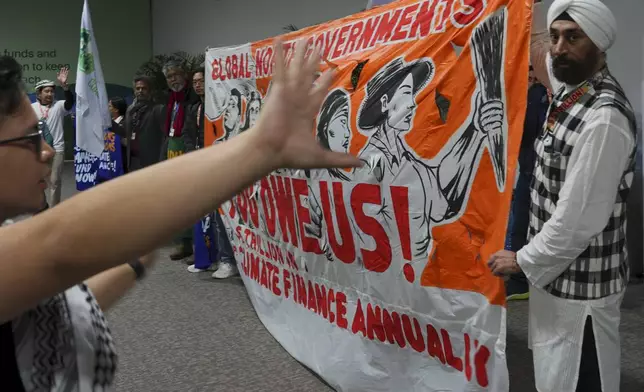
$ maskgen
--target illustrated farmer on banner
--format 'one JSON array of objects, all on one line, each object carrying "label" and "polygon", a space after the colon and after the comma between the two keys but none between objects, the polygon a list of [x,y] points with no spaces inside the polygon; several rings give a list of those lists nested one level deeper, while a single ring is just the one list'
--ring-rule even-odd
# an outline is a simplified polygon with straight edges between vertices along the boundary
[{"label": "illustrated farmer on banner", "polygon": [[[458,129],[434,159],[429,160],[417,155],[406,142],[404,137],[412,128],[417,105],[416,96],[431,82],[436,68],[430,58],[406,62],[401,58],[397,58],[385,66],[366,84],[366,96],[359,110],[357,122],[362,133],[371,137],[359,155],[368,164],[355,172],[354,177],[368,175],[382,184],[415,187],[410,190],[410,209],[415,257],[425,261],[431,248],[432,238],[431,229],[437,225],[451,222],[462,214],[486,140],[494,163],[498,186],[502,189],[505,183],[507,126],[503,97],[500,85],[504,43],[505,11],[496,13],[479,25],[472,34],[471,43],[474,65],[477,81],[477,88],[472,98],[473,108],[468,121]],[[392,203],[384,192],[383,208],[378,211],[378,216],[390,234],[390,238],[397,238],[393,233],[397,230]],[[346,133],[331,130],[325,135],[328,148],[340,146],[340,151],[345,151],[348,144]],[[314,224],[322,221],[322,211],[316,198],[312,197],[310,201]],[[497,51],[484,52],[483,48],[491,46],[485,40],[492,40]],[[337,105],[340,115],[332,114],[331,119],[335,116],[344,117],[345,105]],[[418,277],[425,263],[414,263]],[[342,173],[333,177],[340,178],[348,173]],[[318,228],[312,232],[324,232]]]}]

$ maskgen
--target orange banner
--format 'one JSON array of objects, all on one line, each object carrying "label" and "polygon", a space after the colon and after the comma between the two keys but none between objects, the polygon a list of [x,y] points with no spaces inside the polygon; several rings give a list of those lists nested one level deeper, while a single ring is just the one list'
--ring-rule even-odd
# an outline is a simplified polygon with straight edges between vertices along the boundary
[{"label": "orange banner", "polygon": [[[527,102],[531,1],[493,0],[403,0],[283,36],[287,61],[291,59],[296,40],[307,40],[307,51],[318,47],[323,53],[322,69],[336,68],[337,76],[311,131],[327,149],[350,152],[366,162],[363,168],[352,170],[278,171],[224,205],[222,210],[245,280],[258,286],[247,286],[261,319],[289,351],[313,368],[324,361],[314,353],[297,353],[298,338],[284,335],[275,329],[277,309],[283,309],[283,317],[309,321],[286,304],[293,301],[318,314],[322,288],[348,299],[346,325],[336,317],[334,327],[369,340],[396,343],[395,325],[404,330],[404,321],[393,322],[383,315],[409,314],[410,331],[417,322],[427,357],[438,361],[438,367],[461,370],[463,385],[448,377],[450,390],[504,390],[507,386],[504,351],[505,295],[503,281],[491,274],[485,263],[491,254],[503,248],[520,141]],[[269,92],[274,57],[271,39],[240,46],[208,50],[207,114],[206,143],[222,142],[253,127]],[[303,286],[296,301],[287,294],[301,276]],[[276,281],[262,283],[262,268],[275,272]],[[410,390],[403,379],[395,377],[390,386]],[[401,332],[404,345],[420,352],[408,335]],[[395,374],[395,366],[379,357],[377,363]],[[333,366],[328,364],[319,373],[326,377]],[[348,389],[354,384],[345,380],[336,385]],[[306,330],[295,333],[310,343]],[[300,328],[316,330],[313,320]],[[357,351],[369,350],[369,346],[354,346]],[[377,328],[384,328],[381,340]]]}]

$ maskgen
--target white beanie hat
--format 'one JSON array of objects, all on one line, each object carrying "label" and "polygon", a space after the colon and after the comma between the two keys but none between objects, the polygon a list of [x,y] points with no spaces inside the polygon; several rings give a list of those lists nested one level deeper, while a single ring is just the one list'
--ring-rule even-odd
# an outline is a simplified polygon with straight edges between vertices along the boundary
[{"label": "white beanie hat", "polygon": [[547,22],[548,28],[562,14],[565,12],[573,19],[598,48],[603,52],[607,51],[613,44],[616,40],[617,28],[617,24],[613,14],[607,6],[599,0],[555,0],[549,8],[547,16]]},{"label": "white beanie hat", "polygon": [[52,81],[45,79],[40,81],[35,85],[35,90],[37,91],[43,88],[48,87],[55,87],[55,83]]}]

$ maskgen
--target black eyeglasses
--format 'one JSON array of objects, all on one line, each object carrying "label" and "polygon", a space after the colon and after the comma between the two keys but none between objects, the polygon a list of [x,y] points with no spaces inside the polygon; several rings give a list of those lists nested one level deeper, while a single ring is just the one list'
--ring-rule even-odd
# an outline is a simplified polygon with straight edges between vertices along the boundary
[{"label": "black eyeglasses", "polygon": [[40,157],[42,150],[43,131],[44,123],[40,120],[36,128],[38,131],[22,136],[8,139],[0,140],[0,146],[10,145],[25,141],[29,142],[33,147],[37,156]]}]

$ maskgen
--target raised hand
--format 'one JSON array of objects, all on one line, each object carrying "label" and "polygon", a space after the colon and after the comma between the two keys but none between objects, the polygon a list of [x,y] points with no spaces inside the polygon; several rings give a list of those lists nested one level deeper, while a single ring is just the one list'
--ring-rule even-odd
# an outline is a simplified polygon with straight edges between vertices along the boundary
[{"label": "raised hand", "polygon": [[60,68],[57,74],[57,80],[59,81],[60,85],[64,87],[67,86],[67,82],[69,73],[69,67],[65,66],[65,67]]},{"label": "raised hand", "polygon": [[479,93],[478,106],[476,116],[476,126],[483,135],[487,136],[488,144],[488,149],[494,168],[495,176],[499,190],[504,189],[506,178],[506,142],[507,136],[504,132],[504,127],[505,110],[503,101],[499,100],[491,100],[483,101]]},{"label": "raised hand", "polygon": [[333,79],[333,71],[327,71],[316,79],[316,74],[320,68],[320,55],[318,50],[313,51],[310,55],[306,56],[306,41],[302,40],[297,44],[292,62],[286,67],[282,42],[278,39],[275,45],[275,64],[270,93],[256,125],[249,131],[258,142],[261,148],[270,149],[274,159],[276,167],[301,169],[358,167],[362,165],[359,159],[347,154],[329,151],[318,144],[314,135],[314,120]]}]

